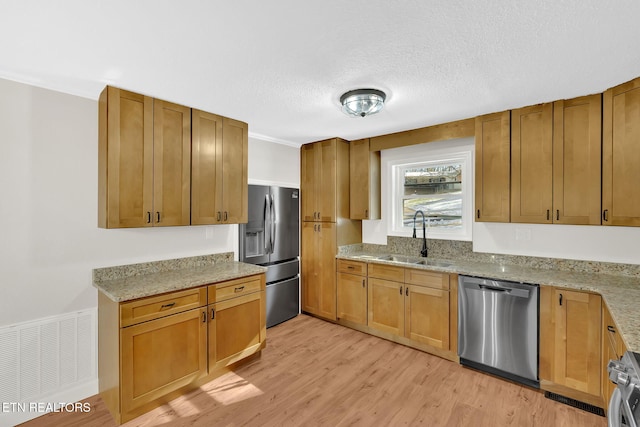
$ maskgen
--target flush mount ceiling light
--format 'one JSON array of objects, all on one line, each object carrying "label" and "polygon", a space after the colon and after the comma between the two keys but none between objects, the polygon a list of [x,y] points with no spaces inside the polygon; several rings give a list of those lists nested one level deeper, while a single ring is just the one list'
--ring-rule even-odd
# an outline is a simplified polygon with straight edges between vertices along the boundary
[{"label": "flush mount ceiling light", "polygon": [[340,102],[342,106],[342,111],[349,116],[358,117],[363,117],[377,113],[382,109],[386,98],[386,94],[380,90],[372,89],[358,89],[347,92],[340,97]]}]

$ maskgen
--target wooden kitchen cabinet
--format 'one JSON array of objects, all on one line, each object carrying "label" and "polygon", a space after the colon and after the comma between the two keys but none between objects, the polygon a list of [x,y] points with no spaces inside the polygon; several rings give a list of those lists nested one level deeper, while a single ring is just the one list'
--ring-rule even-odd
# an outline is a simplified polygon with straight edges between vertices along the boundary
[{"label": "wooden kitchen cabinet", "polygon": [[367,263],[347,260],[338,260],[337,267],[337,319],[348,321],[363,325],[367,325]]},{"label": "wooden kitchen cabinet", "polygon": [[603,102],[603,126],[602,199],[602,225],[640,226],[640,149],[640,78],[631,81],[605,91]]},{"label": "wooden kitchen cabinet", "polygon": [[567,100],[556,101],[553,105],[554,122],[553,129],[553,223],[583,225],[601,225],[601,202],[602,98],[599,94]]},{"label": "wooden kitchen cabinet", "polygon": [[301,215],[303,221],[336,222],[337,217],[349,218],[349,144],[342,139],[334,138],[328,140],[302,145],[301,150]]},{"label": "wooden kitchen cabinet", "polygon": [[540,367],[539,372],[541,389],[556,393],[598,406],[603,407],[601,392],[601,356],[602,304],[600,295],[590,293],[545,286],[540,287]]},{"label": "wooden kitchen cabinet", "polygon": [[610,380],[607,367],[610,360],[620,360],[627,350],[626,346],[610,313],[606,305],[602,304],[602,318],[603,320],[602,327],[602,392],[605,408],[607,411],[610,398],[617,385]]},{"label": "wooden kitchen cabinet", "polygon": [[193,382],[207,373],[207,332],[206,311],[200,308],[123,328],[121,332],[121,362],[122,376],[121,391],[122,395],[121,408],[123,419],[132,418],[145,411],[137,412],[140,408],[167,394]]},{"label": "wooden kitchen cabinet", "polygon": [[349,219],[349,144],[343,140],[335,138],[328,140],[307,144],[301,146],[301,181],[300,196],[302,224],[301,243],[301,291],[302,311],[316,316],[335,321],[337,316],[336,297],[336,257],[339,246],[360,243],[362,239],[361,222]]},{"label": "wooden kitchen cabinet", "polygon": [[209,286],[208,294],[209,298],[208,315],[209,319],[208,334],[208,349],[209,373],[219,368],[227,366],[253,354],[262,349],[266,336],[265,275],[244,278]]},{"label": "wooden kitchen cabinet", "polygon": [[476,159],[475,186],[476,221],[489,222],[510,222],[510,216],[510,142],[510,111],[480,116],[475,119],[475,155]]},{"label": "wooden kitchen cabinet", "polygon": [[98,225],[103,228],[114,228],[189,225],[190,203],[191,112],[190,108],[108,86],[101,93],[99,101],[99,190]]},{"label": "wooden kitchen cabinet", "polygon": [[541,104],[533,106],[512,110],[511,121],[511,222],[518,223],[552,223],[553,183],[553,104]]},{"label": "wooden kitchen cabinet", "polygon": [[[454,292],[456,303],[452,306],[451,301],[450,284],[452,280],[449,274],[417,269],[404,268],[380,264],[370,264],[369,271],[368,325],[371,329],[409,339],[408,344],[416,343],[426,345],[428,349],[441,350],[440,355],[457,350],[457,340],[453,335],[457,334],[457,314],[457,292]],[[457,282],[452,286],[457,290]]]},{"label": "wooden kitchen cabinet", "polygon": [[405,320],[404,301],[404,283],[395,281],[381,279],[370,277],[368,280],[368,326],[373,329],[399,336],[404,336],[404,324]]},{"label": "wooden kitchen cabinet", "polygon": [[302,281],[302,310],[311,314],[331,320],[336,320],[336,261],[335,257],[337,245],[336,224],[329,222],[303,222],[302,229],[301,263]]},{"label": "wooden kitchen cabinet", "polygon": [[365,219],[370,220],[381,218],[381,176],[380,151],[370,151],[370,147],[369,138],[349,142],[350,156],[350,173],[350,219],[361,220]]},{"label": "wooden kitchen cabinet", "polygon": [[266,344],[265,273],[208,285],[117,303],[99,291],[98,304],[98,358],[99,392],[106,406],[118,424],[128,421],[188,391],[192,390],[226,372],[226,367],[262,350]]},{"label": "wooden kitchen cabinet", "polygon": [[195,225],[215,224],[246,223],[248,218],[248,177],[247,173],[248,161],[248,127],[246,123],[194,109],[192,115],[192,183],[191,206],[191,223]]}]

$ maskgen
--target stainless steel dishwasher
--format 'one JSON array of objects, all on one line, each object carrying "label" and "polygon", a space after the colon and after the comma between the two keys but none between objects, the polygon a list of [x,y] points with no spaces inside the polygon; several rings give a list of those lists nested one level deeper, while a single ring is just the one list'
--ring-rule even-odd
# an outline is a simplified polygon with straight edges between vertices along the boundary
[{"label": "stainless steel dishwasher", "polygon": [[539,287],[535,285],[465,276],[460,275],[459,279],[458,336],[458,352],[461,364],[507,378],[539,389],[538,367],[539,351]]}]

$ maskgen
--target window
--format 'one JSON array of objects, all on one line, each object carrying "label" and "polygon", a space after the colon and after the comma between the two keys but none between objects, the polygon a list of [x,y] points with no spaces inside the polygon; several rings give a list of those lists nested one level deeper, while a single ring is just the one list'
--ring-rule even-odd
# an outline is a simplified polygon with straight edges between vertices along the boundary
[{"label": "window", "polygon": [[385,162],[391,182],[389,186],[390,194],[388,198],[390,214],[389,234],[403,236],[411,236],[413,231],[414,217],[416,215],[416,233],[421,237],[422,217],[417,211],[424,213],[428,238],[456,240],[471,240],[472,216],[472,172],[473,139],[470,146],[468,141],[459,144],[442,142],[402,148],[391,154]]}]

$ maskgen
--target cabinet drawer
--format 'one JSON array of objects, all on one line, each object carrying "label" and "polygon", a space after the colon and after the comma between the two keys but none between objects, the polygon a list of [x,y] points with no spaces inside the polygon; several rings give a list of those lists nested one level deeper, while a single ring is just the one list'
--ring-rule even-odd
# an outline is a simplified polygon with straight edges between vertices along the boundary
[{"label": "cabinet drawer", "polygon": [[209,285],[208,300],[209,304],[233,298],[255,292],[260,291],[264,289],[264,275],[256,275],[219,283],[214,285]]},{"label": "cabinet drawer", "polygon": [[367,264],[363,262],[339,259],[337,268],[338,272],[340,272],[361,275],[367,275]]},{"label": "cabinet drawer", "polygon": [[370,264],[368,268],[368,276],[370,277],[402,282],[404,281],[404,268],[400,267],[392,266],[381,264]]},{"label": "cabinet drawer", "polygon": [[120,327],[125,327],[139,323],[163,317],[206,305],[207,301],[207,291],[206,287],[194,288],[151,297],[144,298],[120,304]]},{"label": "cabinet drawer", "polygon": [[416,269],[405,269],[405,282],[410,284],[430,287],[438,289],[449,290],[449,275],[445,273],[440,273],[431,271]]}]

